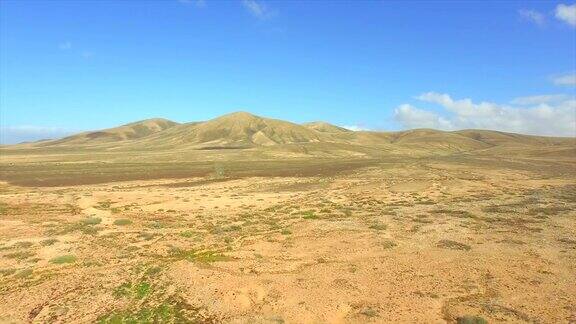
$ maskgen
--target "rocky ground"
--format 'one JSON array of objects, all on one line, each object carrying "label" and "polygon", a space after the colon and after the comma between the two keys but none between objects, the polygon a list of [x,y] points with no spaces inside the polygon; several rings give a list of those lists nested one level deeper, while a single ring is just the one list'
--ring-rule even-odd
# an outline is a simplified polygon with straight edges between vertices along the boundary
[{"label": "rocky ground", "polygon": [[395,322],[428,323],[472,320],[555,323],[576,322],[576,167],[541,169],[539,162],[508,165],[480,162],[473,164],[438,160],[404,164],[372,165],[330,174],[229,177],[225,174],[177,179],[157,179],[55,187],[1,185],[0,190],[0,322],[217,322],[296,323]]}]

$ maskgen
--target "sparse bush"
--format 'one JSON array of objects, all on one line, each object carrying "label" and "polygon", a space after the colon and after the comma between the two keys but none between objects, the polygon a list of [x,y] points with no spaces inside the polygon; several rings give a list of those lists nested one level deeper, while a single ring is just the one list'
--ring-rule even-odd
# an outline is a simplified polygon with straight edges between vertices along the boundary
[{"label": "sparse bush", "polygon": [[445,248],[449,249],[462,250],[468,251],[471,250],[471,246],[470,246],[466,244],[450,240],[442,240],[438,242],[436,246],[440,248]]},{"label": "sparse bush", "polygon": [[188,230],[186,231],[182,231],[180,234],[180,236],[187,238],[190,238],[194,236],[196,234],[193,232]]},{"label": "sparse bush", "polygon": [[303,215],[302,219],[318,219],[318,216],[314,214],[314,211],[313,211],[309,210],[311,211],[306,211],[302,213]]},{"label": "sparse bush", "polygon": [[24,241],[20,242],[16,242],[13,246],[15,248],[28,248],[32,246],[34,244],[31,242]]},{"label": "sparse bush", "polygon": [[231,225],[222,229],[224,230],[222,231],[228,232],[241,230],[241,227],[238,225]]},{"label": "sparse bush", "polygon": [[386,240],[380,243],[380,244],[383,248],[387,249],[392,248],[398,245],[394,242],[389,240]]},{"label": "sparse bush", "polygon": [[134,310],[125,310],[112,313],[99,318],[98,323],[106,324],[119,323],[189,323],[204,322],[208,323],[217,322],[214,319],[208,318],[204,315],[198,315],[197,311],[189,305],[182,301],[173,299],[169,299],[157,306],[146,306],[136,311]]},{"label": "sparse bush", "polygon": [[87,225],[96,225],[101,223],[102,219],[97,217],[90,217],[88,218],[83,220],[82,222]]},{"label": "sparse bush", "polygon": [[39,243],[44,246],[49,246],[54,244],[59,241],[58,240],[58,239],[53,238],[49,238],[49,239],[44,240]]},{"label": "sparse bush", "polygon": [[215,178],[220,179],[224,178],[226,175],[225,169],[223,165],[218,163],[217,162],[214,166],[214,172]]},{"label": "sparse bush", "polygon": [[467,211],[459,210],[439,209],[438,210],[434,210],[430,212],[432,213],[439,214],[443,214],[454,217],[461,218],[476,218],[476,216],[471,213]]},{"label": "sparse bush", "polygon": [[23,260],[27,259],[35,255],[33,252],[27,251],[19,251],[11,253],[5,255],[6,258],[14,259]]},{"label": "sparse bush", "polygon": [[81,230],[84,234],[88,234],[92,235],[97,234],[100,229],[101,228],[90,226],[89,226],[81,229]]},{"label": "sparse bush", "polygon": [[379,231],[382,230],[386,230],[388,225],[380,223],[375,223],[371,225],[370,224],[369,228],[372,229]]},{"label": "sparse bush", "polygon": [[363,307],[365,308],[361,309],[359,313],[368,317],[374,317],[378,316],[378,311],[370,307]]},{"label": "sparse bush", "polygon": [[152,287],[148,282],[143,281],[135,285],[129,282],[126,282],[117,287],[114,291],[114,296],[119,297],[128,297],[136,299],[142,299],[146,297],[151,291]]},{"label": "sparse bush", "polygon": [[8,269],[0,269],[0,276],[7,276],[12,274],[16,272],[16,269],[10,268],[6,268]]},{"label": "sparse bush", "polygon": [[151,290],[151,286],[149,283],[145,282],[142,282],[135,286],[135,295],[137,299],[142,299],[147,296],[150,292]]},{"label": "sparse bush", "polygon": [[160,229],[166,226],[161,222],[159,221],[154,221],[150,223],[147,226],[154,229]]},{"label": "sparse bush", "polygon": [[25,278],[30,276],[31,274],[32,276],[33,270],[31,269],[25,269],[19,272],[15,275],[18,278]]},{"label": "sparse bush", "polygon": [[101,201],[103,202],[98,202],[95,208],[100,209],[109,209],[112,203],[111,201]]},{"label": "sparse bush", "polygon": [[138,237],[144,239],[142,240],[148,241],[154,238],[156,235],[152,233],[144,232],[142,232],[138,234]]},{"label": "sparse bush", "polygon": [[73,255],[65,255],[57,257],[56,257],[50,260],[51,263],[56,264],[60,264],[73,263],[76,261],[76,257]]},{"label": "sparse bush", "polygon": [[121,219],[117,219],[114,221],[114,225],[123,226],[132,224],[132,221],[128,219],[123,219],[123,218]]},{"label": "sparse bush", "polygon": [[170,252],[171,256],[178,259],[185,259],[194,262],[205,263],[209,263],[221,261],[228,261],[232,260],[232,258],[221,253],[216,251],[209,250],[205,251],[185,250],[177,248],[172,248]]},{"label": "sparse bush", "polygon": [[458,317],[457,320],[457,324],[488,324],[488,322],[483,318],[479,316],[465,316],[461,317]]},{"label": "sparse bush", "polygon": [[162,271],[162,268],[159,266],[149,267],[145,272],[145,275],[149,277],[154,276]]}]

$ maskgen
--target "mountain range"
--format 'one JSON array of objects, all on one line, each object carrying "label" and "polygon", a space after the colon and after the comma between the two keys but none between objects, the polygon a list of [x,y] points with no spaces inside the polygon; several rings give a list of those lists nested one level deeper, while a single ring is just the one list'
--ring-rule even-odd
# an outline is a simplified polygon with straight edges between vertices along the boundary
[{"label": "mountain range", "polygon": [[246,112],[236,112],[203,122],[179,123],[159,118],[145,120],[103,130],[85,132],[59,139],[3,146],[2,151],[33,151],[69,150],[96,151],[164,151],[168,150],[199,151],[211,150],[221,152],[244,150],[263,153],[269,157],[280,157],[282,152],[288,153],[292,156],[311,156],[332,157],[337,156],[376,157],[388,154],[424,155],[431,154],[485,154],[496,153],[500,154],[549,155],[572,157],[576,156],[576,138],[547,137],[517,134],[486,130],[472,130],[444,131],[429,129],[418,129],[394,132],[354,131],[323,122],[315,122],[300,124],[257,116]]}]

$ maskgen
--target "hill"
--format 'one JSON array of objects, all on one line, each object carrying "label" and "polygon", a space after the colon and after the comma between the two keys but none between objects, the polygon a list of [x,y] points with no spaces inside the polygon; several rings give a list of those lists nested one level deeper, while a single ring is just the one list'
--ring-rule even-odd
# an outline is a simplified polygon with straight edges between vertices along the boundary
[{"label": "hill", "polygon": [[330,124],[325,122],[318,121],[316,122],[312,122],[303,124],[303,126],[320,132],[331,133],[339,133],[352,132],[351,130],[341,127]]},{"label": "hill", "polygon": [[42,145],[52,146],[53,145],[73,145],[90,144],[108,142],[113,142],[139,139],[164,130],[179,124],[177,123],[166,119],[158,118],[154,118],[126,124],[118,127],[95,131],[84,132],[57,140],[51,141],[43,141]]},{"label": "hill", "polygon": [[246,112],[237,112],[213,119],[206,122],[197,124],[190,128],[187,140],[192,143],[196,143],[206,147],[236,147],[265,146],[285,144],[319,142],[323,140],[320,134],[301,125],[279,120],[260,117]]},{"label": "hill", "polygon": [[[503,156],[507,154],[533,156],[549,156],[570,157],[575,151],[576,140],[572,138],[557,138],[516,134],[485,130],[465,130],[449,132],[431,129],[418,129],[394,132],[353,131],[323,122],[299,124],[281,120],[262,117],[245,112],[235,112],[206,121],[181,124],[160,118],[145,120],[99,131],[86,132],[60,139],[2,147],[2,153],[7,154],[14,152],[25,155],[27,150],[39,154],[61,151],[71,152],[131,152],[142,158],[146,154],[155,154],[155,158],[170,159],[175,158],[188,160],[235,159],[251,160],[258,159],[360,157],[376,158],[407,155],[412,156],[445,155],[465,153]],[[121,154],[114,159],[125,159]]]}]

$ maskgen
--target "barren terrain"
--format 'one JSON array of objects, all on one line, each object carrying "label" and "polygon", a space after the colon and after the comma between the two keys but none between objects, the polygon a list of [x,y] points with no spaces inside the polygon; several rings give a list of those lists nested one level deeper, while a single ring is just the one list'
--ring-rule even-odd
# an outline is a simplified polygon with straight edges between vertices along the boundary
[{"label": "barren terrain", "polygon": [[264,176],[222,170],[202,176],[51,187],[2,185],[0,231],[0,312],[3,322],[181,321],[218,322],[454,322],[457,318],[479,316],[491,322],[505,321],[558,323],[576,321],[576,168],[572,162],[547,161],[548,168],[541,168],[542,161],[454,160],[445,157],[396,161],[349,161],[353,169],[323,168],[302,175],[286,174],[283,169],[270,167]]},{"label": "barren terrain", "polygon": [[[166,121],[143,132],[141,138],[132,133],[132,124],[110,131],[81,134],[62,140],[1,147],[0,158],[0,322],[15,323],[77,322],[128,323],[168,322],[293,323],[359,323],[372,322],[439,323],[532,322],[547,323],[576,322],[576,161],[574,139],[534,137],[494,132],[465,131],[452,133],[426,130],[391,133],[350,132],[319,123],[302,126],[243,115],[177,127]],[[137,148],[164,136],[190,142],[191,147]],[[324,136],[326,130],[345,134]],[[121,140],[109,140],[106,134],[114,134]],[[163,133],[172,130],[180,135],[172,137]]]}]

